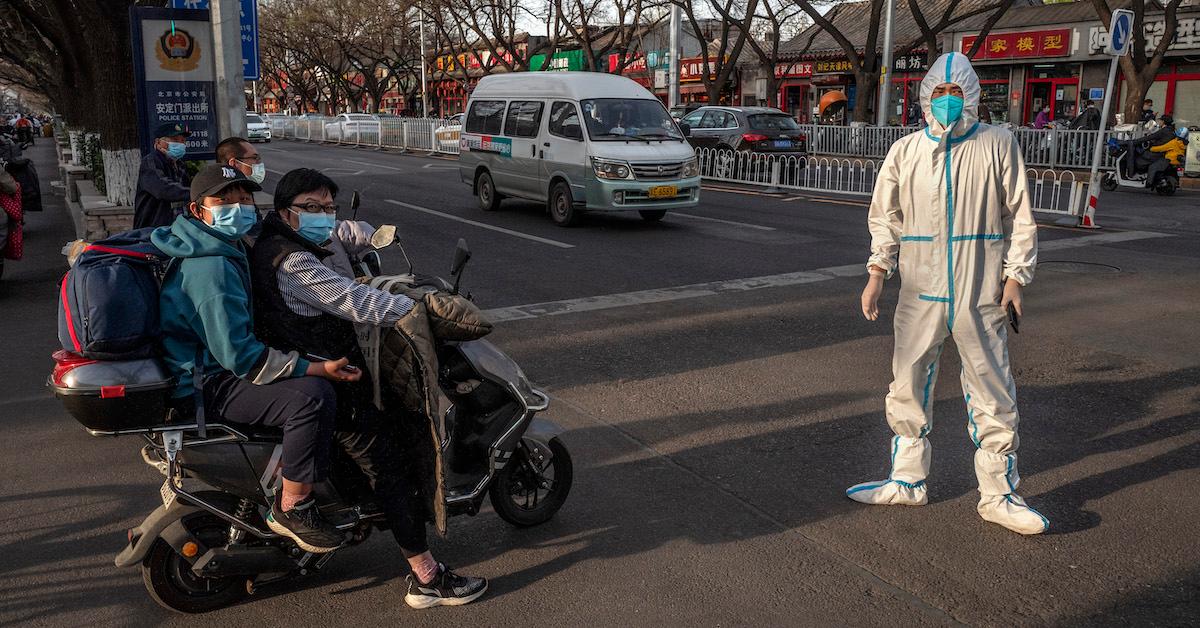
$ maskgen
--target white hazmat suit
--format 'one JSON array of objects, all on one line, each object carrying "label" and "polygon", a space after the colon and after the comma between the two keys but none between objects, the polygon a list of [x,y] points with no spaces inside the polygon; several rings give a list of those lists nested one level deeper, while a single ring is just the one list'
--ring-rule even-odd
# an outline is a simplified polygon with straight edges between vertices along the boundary
[{"label": "white hazmat suit", "polygon": [[[920,86],[920,100],[929,128],[902,138],[892,146],[881,167],[869,211],[872,255],[867,265],[881,268],[890,276],[897,268],[903,278],[895,318],[894,380],[886,398],[886,418],[896,435],[889,445],[892,469],[888,479],[851,486],[846,495],[862,503],[920,505],[927,503],[926,484],[931,455],[928,434],[932,427],[932,395],[944,342],[953,335],[963,366],[960,377],[967,408],[968,432],[976,446],[975,465],[981,498],[977,509],[983,518],[1024,534],[1042,533],[1050,523],[1015,494],[1019,483],[1016,458],[1018,413],[1007,347],[1006,313],[1000,306],[1004,281],[1012,278],[1024,286],[1031,282],[1036,262],[1037,234],[1028,196],[1024,160],[1012,133],[977,121],[980,92],[979,81],[966,56],[948,52],[937,60]],[[958,120],[945,126],[931,113],[931,93],[942,83],[955,83],[963,90],[963,113]]]}]

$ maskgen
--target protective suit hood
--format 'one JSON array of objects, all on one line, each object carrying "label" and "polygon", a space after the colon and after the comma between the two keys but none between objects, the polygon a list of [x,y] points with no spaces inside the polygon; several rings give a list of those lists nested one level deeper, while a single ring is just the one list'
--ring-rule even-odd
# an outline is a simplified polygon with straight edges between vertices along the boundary
[{"label": "protective suit hood", "polygon": [[957,136],[969,131],[978,120],[978,110],[981,92],[979,80],[967,56],[961,53],[952,52],[941,55],[934,63],[920,84],[920,104],[931,135],[939,138],[947,128],[933,116],[931,102],[933,90],[939,85],[945,83],[956,83],[963,90],[964,106],[962,116],[955,124],[952,136]]}]

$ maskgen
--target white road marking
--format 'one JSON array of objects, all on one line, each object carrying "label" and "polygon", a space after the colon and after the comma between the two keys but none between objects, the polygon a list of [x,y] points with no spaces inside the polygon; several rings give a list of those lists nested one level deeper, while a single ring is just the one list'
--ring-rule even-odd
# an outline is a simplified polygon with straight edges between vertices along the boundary
[{"label": "white road marking", "polygon": [[[523,305],[488,310],[484,313],[493,322],[511,321],[658,303],[724,294],[821,282],[839,278],[866,275],[865,262],[798,272],[695,284]],[[1140,231],[1099,234],[1046,242],[1038,246],[1040,250],[1056,250],[1151,238],[1170,237],[1170,234]]]},{"label": "white road marking", "polygon": [[765,231],[775,231],[776,229],[772,227],[715,218],[684,213],[672,211],[667,215],[697,220],[714,222],[719,223],[736,226]]},{"label": "white road marking", "polygon": [[1172,237],[1171,234],[1143,231],[1126,231],[1122,232],[1111,232],[1072,238],[1057,239],[1038,243],[1039,252],[1074,248],[1111,243],[1163,237]]},{"label": "white road marking", "polygon": [[277,175],[282,176],[287,173],[284,172],[268,168],[265,170],[269,173]]},{"label": "white road marking", "polygon": [[493,225],[463,218],[454,215],[391,199],[384,199],[389,203],[425,213],[487,229],[513,236],[565,249],[574,248],[575,245],[520,232]]},{"label": "white road marking", "polygon": [[422,169],[456,169],[459,167],[456,165],[440,164],[433,163],[422,165]]},{"label": "white road marking", "polygon": [[396,171],[403,171],[406,169],[376,163],[366,162],[348,159],[343,159],[342,161],[359,165],[381,168]]}]

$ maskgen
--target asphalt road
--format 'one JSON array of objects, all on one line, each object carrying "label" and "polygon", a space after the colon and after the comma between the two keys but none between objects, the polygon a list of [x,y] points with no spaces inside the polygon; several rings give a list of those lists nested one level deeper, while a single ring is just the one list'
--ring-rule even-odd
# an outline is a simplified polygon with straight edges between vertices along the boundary
[{"label": "asphalt road", "polygon": [[[1021,403],[1021,493],[1053,521],[1050,534],[1025,538],[979,519],[962,396],[955,377],[943,377],[935,389],[934,465],[928,507],[868,508],[843,497],[846,486],[888,473],[882,399],[890,379],[891,323],[897,286],[886,290],[883,321],[863,322],[857,306],[867,239],[863,201],[814,192],[781,197],[705,190],[701,207],[653,225],[622,217],[593,217],[573,230],[554,227],[536,204],[510,202],[491,215],[478,210],[450,160],[280,142],[261,148],[272,182],[294,166],[320,167],[365,199],[358,218],[398,225],[410,256],[421,272],[445,273],[457,238],[467,238],[474,255],[463,282],[500,322],[492,337],[555,397],[547,415],[564,425],[576,465],[576,486],[558,518],[536,529],[514,530],[489,511],[452,522],[449,538],[434,542],[438,557],[465,572],[492,578],[489,596],[465,608],[412,611],[403,604],[403,560],[386,534],[339,555],[317,576],[264,590],[245,604],[203,617],[173,616],[148,600],[136,571],[111,566],[125,532],[157,504],[160,476],[138,460],[138,440],[89,438],[43,389],[55,341],[55,283],[65,269],[58,250],[74,233],[60,197],[48,196],[47,212],[29,217],[26,260],[10,264],[0,288],[0,363],[7,389],[1,401],[0,624],[91,625],[179,624],[342,625],[386,622],[416,625],[1192,625],[1200,614],[1200,500],[1200,307],[1195,193],[1166,198],[1122,191],[1103,197],[1098,233],[1044,225],[1038,280],[1026,293],[1026,319],[1010,343]],[[35,149],[47,191],[52,167],[48,146]],[[955,351],[947,351],[944,373],[957,370]]]}]

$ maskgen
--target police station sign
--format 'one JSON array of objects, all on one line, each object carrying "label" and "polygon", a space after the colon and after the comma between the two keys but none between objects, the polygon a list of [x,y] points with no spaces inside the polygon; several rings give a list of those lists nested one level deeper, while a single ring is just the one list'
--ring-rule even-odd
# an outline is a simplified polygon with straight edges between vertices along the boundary
[{"label": "police station sign", "polygon": [[217,141],[217,121],[214,110],[215,88],[214,54],[208,11],[131,7],[131,39],[133,46],[139,137],[142,153],[151,151],[154,143],[151,130],[165,123],[179,124],[192,132],[187,141],[187,159],[200,160],[212,159]]}]

